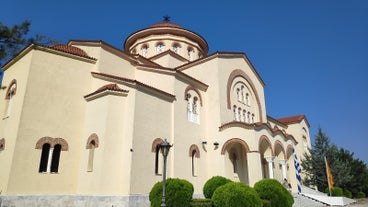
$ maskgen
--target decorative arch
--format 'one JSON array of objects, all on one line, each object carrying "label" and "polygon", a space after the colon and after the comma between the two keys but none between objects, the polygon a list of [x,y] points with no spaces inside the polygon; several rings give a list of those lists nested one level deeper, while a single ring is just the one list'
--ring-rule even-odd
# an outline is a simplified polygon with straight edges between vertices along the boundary
[{"label": "decorative arch", "polygon": [[86,148],[87,149],[91,149],[92,147],[92,141],[94,141],[94,146],[96,149],[99,145],[99,139],[97,134],[96,133],[92,133],[89,137],[87,141]]},{"label": "decorative arch", "polygon": [[0,151],[4,150],[5,148],[5,138],[1,138],[0,141]]},{"label": "decorative arch", "polygon": [[9,100],[10,98],[11,97],[15,95],[16,93],[17,87],[17,83],[16,79],[13,79],[10,83],[6,93],[5,99]]},{"label": "decorative arch", "polygon": [[199,147],[197,145],[193,144],[192,144],[189,149],[189,157],[192,157],[192,152],[195,151],[196,152],[195,155],[196,158],[200,158],[200,154]]},{"label": "decorative arch", "polygon": [[187,86],[187,88],[185,90],[184,95],[184,99],[188,98],[187,97],[187,95],[188,91],[192,90],[196,92],[199,98],[201,108],[203,105],[203,101],[200,91],[192,86]]},{"label": "decorative arch", "polygon": [[251,88],[255,95],[256,100],[259,111],[260,122],[261,121],[262,123],[262,111],[260,99],[258,94],[253,83],[248,75],[243,71],[239,69],[235,69],[230,73],[227,84],[227,108],[230,109],[231,109],[231,99],[230,101],[231,86],[233,82],[236,77],[241,77],[245,79],[249,84]]},{"label": "decorative arch", "polygon": [[274,152],[271,142],[267,136],[263,135],[259,138],[259,144],[258,142],[259,150],[258,148],[259,152],[262,152],[261,145],[263,141],[267,142],[269,146],[271,149],[271,155],[274,156]]},{"label": "decorative arch", "polygon": [[50,144],[50,148],[54,148],[55,146],[55,145],[59,144],[61,147],[61,151],[68,151],[68,143],[62,138],[61,138],[43,137],[37,141],[35,149],[42,149],[43,145],[47,143],[48,144]]},{"label": "decorative arch", "polygon": [[223,148],[222,146],[221,154],[224,155],[227,148],[230,144],[239,144],[244,148],[247,153],[250,151],[249,148],[249,147],[245,141],[239,138],[233,138],[231,139],[230,139],[224,143]]},{"label": "decorative arch", "polygon": [[156,149],[157,145],[159,145],[164,141],[160,138],[156,138],[153,142],[152,144],[151,151],[151,152],[156,153]]},{"label": "decorative arch", "polygon": [[276,155],[276,149],[278,145],[280,147],[282,154],[283,152],[284,158],[285,160],[287,158],[284,148],[282,144],[279,140],[276,140],[274,144],[274,150]]},{"label": "decorative arch", "polygon": [[291,144],[289,144],[286,148],[286,158],[289,159],[292,155],[292,148],[293,148]]}]

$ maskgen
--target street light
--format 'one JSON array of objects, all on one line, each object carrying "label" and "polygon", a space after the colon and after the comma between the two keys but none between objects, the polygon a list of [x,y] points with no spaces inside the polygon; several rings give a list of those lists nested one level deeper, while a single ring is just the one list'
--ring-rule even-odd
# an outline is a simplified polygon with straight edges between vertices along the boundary
[{"label": "street light", "polygon": [[163,179],[162,190],[163,188],[162,196],[162,200],[161,207],[166,207],[166,162],[169,151],[172,146],[169,142],[168,143],[166,139],[160,144],[161,153],[162,152],[164,161],[163,166]]}]

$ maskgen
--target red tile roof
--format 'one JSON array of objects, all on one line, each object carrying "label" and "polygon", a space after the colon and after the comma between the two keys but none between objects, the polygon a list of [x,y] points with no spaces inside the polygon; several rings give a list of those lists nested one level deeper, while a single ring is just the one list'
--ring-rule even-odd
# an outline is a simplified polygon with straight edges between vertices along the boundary
[{"label": "red tile roof", "polygon": [[61,44],[58,44],[54,45],[48,47],[59,51],[60,51],[75,55],[79,56],[84,57],[90,58],[85,51],[77,47]]},{"label": "red tile roof", "polygon": [[102,92],[107,90],[111,91],[122,92],[126,93],[129,91],[127,90],[121,89],[117,84],[111,83],[113,84],[108,84],[101,87],[94,92],[84,96],[85,98]]},{"label": "red tile roof", "polygon": [[280,122],[287,125],[293,123],[297,123],[301,121],[306,118],[305,115],[297,115],[295,116],[294,116],[282,118],[276,119]]}]

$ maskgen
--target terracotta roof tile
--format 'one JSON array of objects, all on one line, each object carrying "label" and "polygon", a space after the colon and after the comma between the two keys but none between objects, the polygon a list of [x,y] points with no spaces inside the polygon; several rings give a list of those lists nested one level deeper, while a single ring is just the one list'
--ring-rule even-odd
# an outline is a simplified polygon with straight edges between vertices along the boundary
[{"label": "terracotta roof tile", "polygon": [[282,118],[276,119],[280,122],[287,125],[292,123],[296,123],[302,121],[305,117],[305,115],[297,115],[295,116],[294,116]]},{"label": "terracotta roof tile", "polygon": [[111,91],[122,92],[126,93],[129,91],[127,90],[121,89],[117,84],[111,83],[113,84],[108,84],[101,87],[94,92],[84,96],[85,98],[102,92],[107,90]]},{"label": "terracotta roof tile", "polygon": [[57,44],[55,45],[50,46],[48,47],[59,51],[60,51],[75,55],[83,57],[92,58],[90,57],[89,57],[85,51],[77,47],[72,46],[68,45],[61,44]]}]

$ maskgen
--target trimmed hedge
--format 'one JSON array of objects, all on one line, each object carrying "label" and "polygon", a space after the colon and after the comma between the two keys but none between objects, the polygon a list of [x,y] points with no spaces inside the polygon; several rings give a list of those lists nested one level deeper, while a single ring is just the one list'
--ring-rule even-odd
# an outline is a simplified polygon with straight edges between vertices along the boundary
[{"label": "trimmed hedge", "polygon": [[[191,203],[194,190],[193,185],[189,182],[185,180],[176,178],[169,178],[166,182],[166,206],[169,207],[186,207],[190,206],[190,202]],[[149,194],[149,199],[151,203],[151,207],[159,207],[161,206],[162,194],[162,182],[157,182],[152,188]]]},{"label": "trimmed hedge", "polygon": [[205,183],[205,184],[203,188],[203,193],[205,197],[211,199],[213,194],[217,188],[230,182],[232,182],[231,180],[221,176],[215,176],[211,178]]},{"label": "trimmed hedge", "polygon": [[217,188],[213,194],[212,199],[213,203],[215,207],[262,207],[262,201],[257,193],[254,189],[243,183],[239,182],[230,182]]},{"label": "trimmed hedge", "polygon": [[258,181],[254,186],[254,188],[258,193],[261,199],[270,201],[271,205],[269,206],[274,207],[292,207],[294,200],[292,196],[288,190],[282,186],[282,184],[278,181],[274,179],[265,179]]},{"label": "trimmed hedge", "polygon": [[207,199],[195,198],[197,199],[193,199],[191,203],[190,207],[210,207],[214,206],[212,205],[212,201],[211,199]]}]

